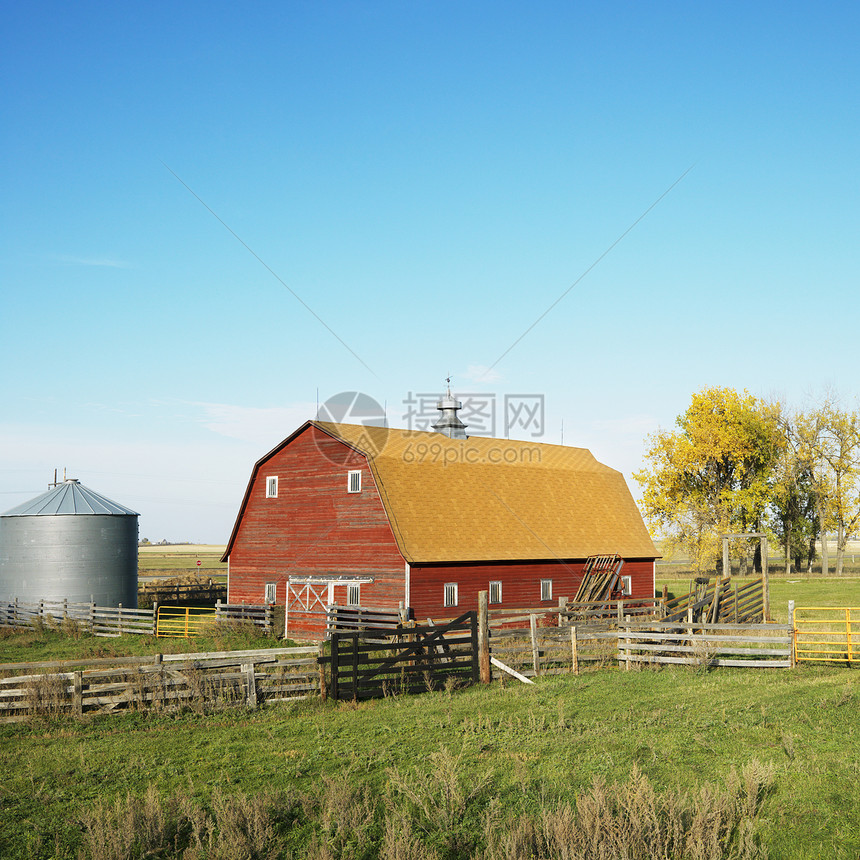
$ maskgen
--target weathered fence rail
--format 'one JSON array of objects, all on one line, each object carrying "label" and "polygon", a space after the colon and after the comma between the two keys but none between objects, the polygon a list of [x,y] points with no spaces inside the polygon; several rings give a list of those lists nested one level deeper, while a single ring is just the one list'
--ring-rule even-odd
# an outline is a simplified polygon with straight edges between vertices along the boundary
[{"label": "weathered fence rail", "polygon": [[740,624],[760,622],[764,620],[764,580],[760,578],[738,586],[733,586],[730,577],[707,583],[703,587],[692,589],[688,594],[682,595],[666,602],[663,617],[664,621],[685,621],[692,615],[692,621],[704,623],[729,623]]},{"label": "weathered fence rail", "polygon": [[337,631],[342,632],[376,630],[395,631],[406,626],[404,618],[400,611],[381,608],[350,606],[330,605],[327,611],[327,634]]},{"label": "weathered fence rail", "polygon": [[576,624],[593,624],[601,622],[614,623],[622,622],[629,616],[644,618],[662,617],[663,611],[662,600],[657,598],[627,598],[614,600],[582,602],[578,603],[568,603],[560,615],[559,622],[567,625]]},{"label": "weathered fence rail", "polygon": [[103,658],[78,661],[0,664],[0,722],[18,721],[36,715],[107,713],[133,709],[156,709],[167,710],[190,706],[204,708],[238,704],[256,707],[259,702],[305,697],[320,692],[316,647],[301,647],[242,651],[162,655],[134,658]]},{"label": "weathered fence rail", "polygon": [[680,626],[676,623],[639,623],[620,626],[617,632],[618,662],[628,668],[637,663],[668,664],[682,664],[705,667],[786,668],[792,667],[792,625],[760,624],[692,624]]},{"label": "weathered fence rail", "polygon": [[0,602],[0,626],[27,627],[43,624],[60,624],[66,619],[100,636],[117,636],[127,634],[140,634],[151,635],[153,631],[153,611],[120,606],[114,607],[100,606],[94,603],[42,600],[34,602],[16,600]]},{"label": "weathered fence rail", "polygon": [[527,677],[565,673],[578,670],[580,663],[593,663],[604,665],[614,662],[616,655],[617,633],[613,630],[605,629],[601,626],[575,625],[568,627],[542,627],[537,624],[537,616],[531,614],[529,628],[494,627],[490,621],[489,646],[491,655]]},{"label": "weathered fence rail", "polygon": [[[129,634],[156,635],[159,606],[151,609],[100,606],[94,603],[42,600],[34,602],[26,602],[16,599],[11,601],[0,601],[0,626],[27,627],[43,624],[61,624],[65,620],[71,621],[98,636],[113,637]],[[273,630],[273,607],[265,605],[225,604],[218,601],[214,608],[208,607],[206,611],[213,613],[214,621],[228,621],[249,622],[269,632]]]}]

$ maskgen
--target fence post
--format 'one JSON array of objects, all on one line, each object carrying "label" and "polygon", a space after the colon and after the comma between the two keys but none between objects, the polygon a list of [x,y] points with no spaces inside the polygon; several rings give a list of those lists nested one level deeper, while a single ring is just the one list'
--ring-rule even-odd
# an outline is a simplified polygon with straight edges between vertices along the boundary
[{"label": "fence post", "polygon": [[480,682],[486,684],[491,683],[491,671],[489,641],[488,606],[488,591],[479,591],[478,600],[478,652]]},{"label": "fence post", "polygon": [[272,604],[266,604],[265,619],[265,631],[267,635],[271,635],[273,627],[273,608]]},{"label": "fence post", "polygon": [[534,672],[537,677],[540,673],[540,659],[537,638],[537,617],[535,613],[531,613],[530,616],[530,629]]},{"label": "fence post", "polygon": [[626,624],[625,629],[626,633],[625,644],[625,655],[626,671],[630,671],[631,667],[630,644],[631,642],[630,635],[630,626],[631,616],[627,615],[625,619]]},{"label": "fence post", "polygon": [[688,634],[691,638],[687,642],[688,645],[692,647],[694,643],[692,638],[694,634],[693,621],[693,609],[692,605],[689,605],[687,611],[687,622],[689,626],[688,630]]},{"label": "fence post", "polygon": [[325,664],[324,660],[325,656],[325,643],[321,641],[318,651],[318,663],[319,675],[320,693],[322,701],[326,701],[327,697],[327,690],[325,672]]},{"label": "fence post", "polygon": [[558,599],[558,622],[557,627],[562,628],[563,626],[563,615],[566,605],[568,598],[561,595]]},{"label": "fence post", "polygon": [[340,635],[336,630],[331,633],[331,657],[330,661],[331,685],[331,693],[335,701],[339,701],[339,667],[338,663]]},{"label": "fence post", "polygon": [[89,623],[90,631],[94,633],[95,627],[95,612],[96,606],[94,600],[94,595],[91,595],[91,598],[89,610]]},{"label": "fence post", "polygon": [[357,701],[358,685],[358,670],[359,654],[358,650],[359,636],[358,632],[357,633],[352,634],[352,646],[353,650],[352,659],[353,700],[353,701]]},{"label": "fence post", "polygon": [[579,675],[578,652],[577,629],[576,625],[571,625],[570,631],[571,635],[572,668],[574,675]]},{"label": "fence post", "polygon": [[479,614],[477,611],[469,611],[470,629],[471,670],[472,684],[481,682],[481,666],[479,640],[479,622],[478,618]]},{"label": "fence post", "polygon": [[39,603],[38,616],[41,622],[44,620],[44,599],[40,599]]},{"label": "fence post", "polygon": [[82,673],[80,670],[73,673],[73,714],[77,716],[82,716]]},{"label": "fence post", "polygon": [[247,704],[250,709],[257,709],[257,694],[255,674],[255,665],[252,661],[242,666],[242,671],[245,675],[247,688]]},{"label": "fence post", "polygon": [[152,622],[152,635],[157,636],[157,627],[158,607],[158,603],[157,599],[154,599],[152,613],[153,611]]},{"label": "fence post", "polygon": [[117,614],[119,634],[122,635],[123,631],[122,622],[122,603],[119,603],[118,606],[118,614]]},{"label": "fence post", "polygon": [[788,602],[788,618],[790,627],[791,647],[791,667],[796,668],[796,633],[794,621],[795,601],[790,599]]}]

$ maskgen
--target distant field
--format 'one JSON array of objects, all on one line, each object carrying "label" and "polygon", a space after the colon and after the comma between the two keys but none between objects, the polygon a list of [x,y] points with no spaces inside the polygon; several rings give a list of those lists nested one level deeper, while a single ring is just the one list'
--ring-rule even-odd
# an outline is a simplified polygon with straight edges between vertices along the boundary
[{"label": "distant field", "polygon": [[[211,577],[226,576],[227,564],[219,561],[226,547],[220,545],[174,545],[170,546],[151,546],[139,547],[139,556],[138,569],[139,577],[172,577],[199,572]],[[198,567],[197,560],[201,562]]]}]

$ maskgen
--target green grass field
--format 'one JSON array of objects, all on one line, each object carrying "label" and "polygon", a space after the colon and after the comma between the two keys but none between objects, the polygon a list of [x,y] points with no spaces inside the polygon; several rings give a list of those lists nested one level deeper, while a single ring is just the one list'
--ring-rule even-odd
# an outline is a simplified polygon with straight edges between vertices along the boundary
[{"label": "green grass field", "polygon": [[[667,856],[856,859],[860,856],[860,678],[855,668],[803,666],[793,670],[592,670],[580,676],[546,677],[530,688],[509,680],[480,687],[354,704],[311,701],[208,713],[134,713],[74,720],[69,718],[0,726],[0,858],[167,858],[290,857],[398,860],[517,860],[583,856],[553,848],[547,832],[570,834],[572,812],[625,796],[637,785],[639,807],[683,805],[706,812],[752,772],[770,775],[754,788],[756,808],[711,853],[688,851]],[[212,640],[70,637],[45,629],[0,635],[0,662],[256,647],[279,644],[247,630],[225,631]],[[860,605],[860,579],[829,580],[773,578],[771,601],[777,618],[790,598],[806,605]],[[686,592],[690,579],[677,579],[668,584]],[[643,778],[654,796],[640,790]]]},{"label": "green grass field", "polygon": [[[416,838],[427,853],[398,854],[404,857],[486,857],[488,815],[503,829],[529,818],[558,814],[560,806],[591,790],[594,780],[625,782],[636,767],[662,797],[673,790],[699,795],[705,782],[725,788],[733,771],[757,762],[772,769],[773,785],[765,794],[753,830],[772,858],[857,858],[860,853],[860,701],[856,671],[809,667],[796,670],[732,670],[700,674],[685,670],[626,672],[604,669],[577,677],[544,678],[534,687],[496,683],[490,687],[385,699],[356,706],[317,702],[270,706],[262,710],[164,716],[139,714],[74,721],[67,719],[0,727],[0,766],[5,777],[0,788],[0,857],[76,858],[99,809],[148,792],[161,799],[179,795],[208,810],[223,796],[242,798],[282,792],[283,815],[274,814],[271,837],[284,856],[377,857],[393,801],[392,783],[412,785],[426,803],[437,804],[448,834],[414,816]],[[332,817],[339,796],[343,813],[360,801],[363,821],[338,843]],[[481,787],[451,819],[444,807],[453,786],[465,797],[468,787]],[[454,776],[447,775],[439,751],[448,750]],[[321,834],[330,842],[327,855],[315,841]],[[169,852],[123,856],[179,856]],[[451,853],[454,829],[460,849]]]}]

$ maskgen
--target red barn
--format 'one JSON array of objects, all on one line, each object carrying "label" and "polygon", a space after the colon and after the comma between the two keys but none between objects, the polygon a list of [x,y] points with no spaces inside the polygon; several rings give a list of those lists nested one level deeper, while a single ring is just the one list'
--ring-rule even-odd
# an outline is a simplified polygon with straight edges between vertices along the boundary
[{"label": "red barn", "polygon": [[634,597],[654,597],[656,551],[622,474],[598,462],[587,449],[481,437],[455,438],[435,433],[309,421],[256,463],[223,559],[228,562],[228,601],[286,605],[289,635],[321,638],[325,629],[324,609],[329,604],[398,608],[403,605],[418,619],[451,617],[477,607],[478,591],[489,591],[491,608],[557,607],[559,596],[575,596],[587,556],[618,553],[623,559],[624,592]]}]

